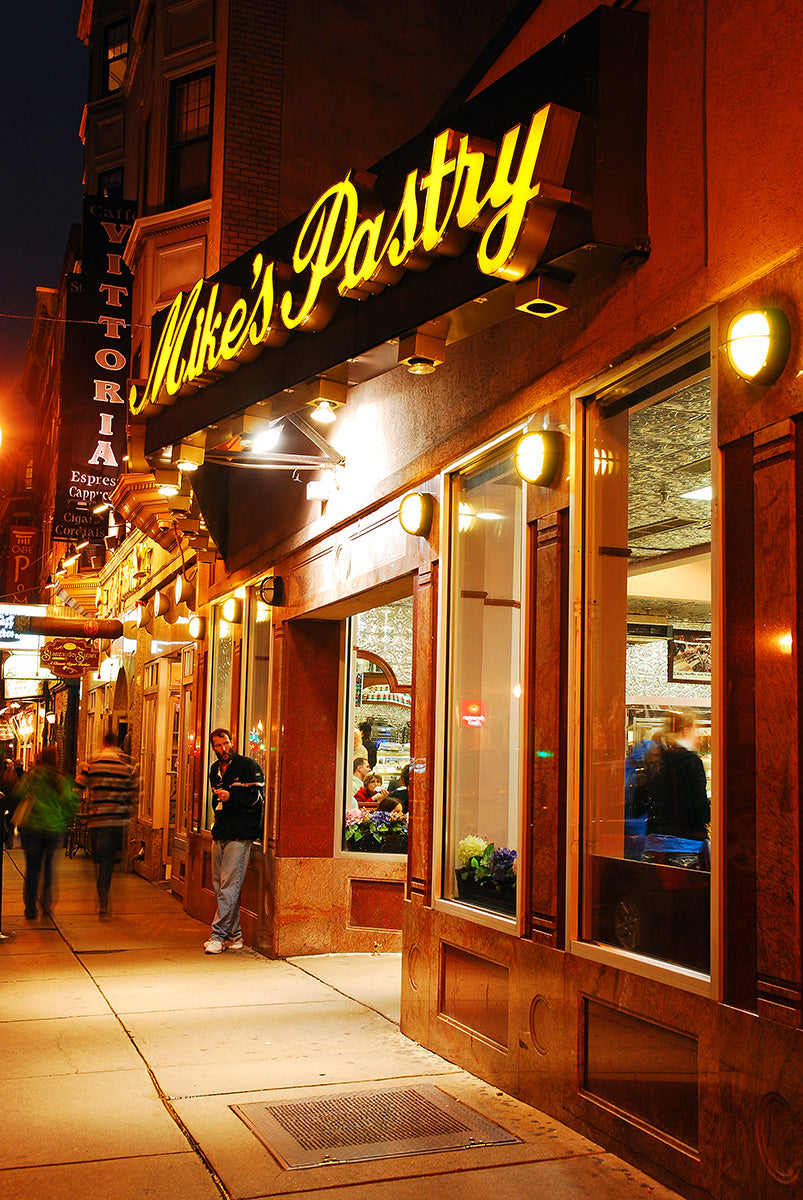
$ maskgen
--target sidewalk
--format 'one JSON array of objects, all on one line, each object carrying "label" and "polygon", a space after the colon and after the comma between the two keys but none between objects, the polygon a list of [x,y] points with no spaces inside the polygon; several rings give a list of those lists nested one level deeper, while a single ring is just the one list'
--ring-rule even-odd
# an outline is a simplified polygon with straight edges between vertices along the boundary
[{"label": "sidewalk", "polygon": [[[593,1195],[594,1200],[678,1200],[675,1194],[557,1122],[496,1090],[408,1040],[397,1029],[400,956],[324,956],[275,963],[247,950],[204,957],[205,926],[186,915],[174,897],[137,876],[116,873],[112,885],[113,919],[101,923],[96,914],[92,864],[82,857],[69,861],[58,851],[54,921],[25,922],[22,904],[22,852],[4,854],[2,929],[13,936],[0,944],[0,1019],[3,1023],[0,1093],[5,1132],[0,1158],[0,1193],[8,1200],[71,1200],[75,1195],[111,1200],[212,1200],[302,1194],[309,1199],[407,1200],[426,1189],[428,1200],[472,1200],[498,1193],[508,1200],[566,1200]],[[292,1100],[431,1084],[520,1138],[521,1143],[286,1169],[229,1106]]]}]

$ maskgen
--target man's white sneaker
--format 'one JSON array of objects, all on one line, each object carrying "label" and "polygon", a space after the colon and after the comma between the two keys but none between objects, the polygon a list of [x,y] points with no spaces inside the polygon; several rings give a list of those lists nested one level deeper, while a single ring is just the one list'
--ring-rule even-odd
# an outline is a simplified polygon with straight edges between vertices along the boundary
[{"label": "man's white sneaker", "polygon": [[226,950],[240,950],[244,948],[244,943],[242,937],[239,937],[231,939],[226,939],[223,945]]},{"label": "man's white sneaker", "polygon": [[220,940],[216,938],[210,938],[204,945],[205,954],[216,954],[221,953],[224,949],[224,943]]}]

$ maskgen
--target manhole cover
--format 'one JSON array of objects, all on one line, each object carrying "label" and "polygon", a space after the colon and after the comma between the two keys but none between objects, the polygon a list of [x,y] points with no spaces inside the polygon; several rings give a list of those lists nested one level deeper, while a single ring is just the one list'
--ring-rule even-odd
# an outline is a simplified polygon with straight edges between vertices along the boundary
[{"label": "manhole cover", "polygon": [[284,1166],[292,1169],[501,1144],[520,1142],[515,1136],[430,1084],[412,1087],[327,1095],[301,1101],[273,1103],[259,1102],[230,1106]]}]

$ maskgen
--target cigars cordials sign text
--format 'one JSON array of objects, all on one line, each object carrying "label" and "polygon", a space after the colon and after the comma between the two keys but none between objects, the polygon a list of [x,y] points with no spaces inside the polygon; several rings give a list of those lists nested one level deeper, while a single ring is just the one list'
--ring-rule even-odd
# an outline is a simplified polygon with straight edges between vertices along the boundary
[{"label": "cigars cordials sign text", "polygon": [[483,275],[515,282],[532,273],[543,259],[557,211],[568,205],[588,206],[588,197],[577,197],[565,184],[581,116],[551,103],[506,133],[498,145],[447,129],[434,140],[428,167],[407,174],[396,208],[383,208],[373,176],[350,174],[321,195],[304,218],[289,264],[268,261],[257,251],[251,263],[252,281],[248,295],[229,285],[199,280],[187,296],[180,292],[169,309],[146,385],[129,391],[131,413],[147,415],[214,381],[219,375],[257,357],[265,347],[283,345],[293,330],[318,331],[331,319],[340,298],[365,299],[400,281],[406,270],[423,271],[436,256],[459,256],[478,235],[477,263]]},{"label": "cigars cordials sign text", "polygon": [[131,276],[122,256],[136,213],[133,203],[86,196],[84,203],[81,265],[69,280],[66,307],[65,347],[61,383],[61,419],[58,454],[58,476],[52,532],[55,539],[101,541],[106,532],[107,520],[91,513],[92,507],[107,498],[117,482],[125,449],[125,382],[130,375],[131,319]]}]

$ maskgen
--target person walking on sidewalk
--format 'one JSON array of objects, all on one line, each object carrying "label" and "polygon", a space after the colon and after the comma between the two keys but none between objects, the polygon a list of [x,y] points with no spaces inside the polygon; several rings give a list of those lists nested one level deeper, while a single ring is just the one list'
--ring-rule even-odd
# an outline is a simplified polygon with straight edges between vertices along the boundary
[{"label": "person walking on sidewalk", "polygon": [[117,738],[113,732],[107,731],[103,739],[102,749],[82,766],[75,781],[85,789],[84,804],[91,851],[95,867],[100,919],[109,916],[109,896],[111,880],[115,864],[121,861],[124,834],[128,825],[136,795],[136,776],[129,760],[118,747]]},{"label": "person walking on sidewalk", "polygon": [[235,753],[230,731],[219,727],[211,732],[211,745],[217,760],[211,766],[209,776],[214,812],[212,862],[212,878],[217,904],[217,909],[209,937],[204,946],[206,954],[217,954],[226,949],[242,949],[243,945],[240,917],[240,895],[250,857],[251,844],[262,836],[262,804],[264,777],[262,770],[256,760]]},{"label": "person walking on sidewalk", "polygon": [[42,878],[41,906],[43,915],[49,918],[52,914],[52,862],[59,840],[70,826],[79,803],[72,782],[57,769],[56,748],[52,746],[41,749],[33,768],[24,776],[18,787],[20,802],[13,817],[19,828],[25,858],[24,897],[25,918],[34,921],[38,915],[37,905],[40,874]]}]

